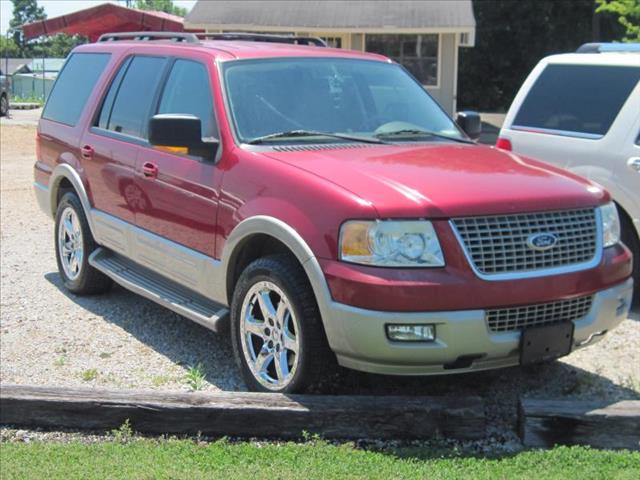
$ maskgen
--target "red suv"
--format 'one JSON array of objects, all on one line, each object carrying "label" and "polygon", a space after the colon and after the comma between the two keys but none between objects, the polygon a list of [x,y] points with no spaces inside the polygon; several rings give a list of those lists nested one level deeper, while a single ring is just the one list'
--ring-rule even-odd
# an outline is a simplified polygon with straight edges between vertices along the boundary
[{"label": "red suv", "polygon": [[67,60],[44,109],[38,132],[35,190],[40,205],[55,221],[55,243],[60,274],[68,290],[80,294],[104,292],[114,281],[215,331],[229,323],[236,359],[251,390],[298,392],[324,376],[333,364],[379,374],[418,375],[466,372],[551,360],[598,340],[627,316],[632,293],[631,253],[619,240],[619,221],[609,194],[599,186],[554,167],[473,142],[480,129],[477,114],[462,114],[455,123],[403,67],[380,55],[303,45],[312,39],[240,36],[203,41],[190,34],[109,34],[96,43],[76,48]]}]

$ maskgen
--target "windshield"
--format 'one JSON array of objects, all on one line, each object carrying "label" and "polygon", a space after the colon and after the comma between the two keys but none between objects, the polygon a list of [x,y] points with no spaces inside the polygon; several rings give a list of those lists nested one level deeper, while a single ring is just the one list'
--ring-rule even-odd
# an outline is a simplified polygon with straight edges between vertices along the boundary
[{"label": "windshield", "polygon": [[[375,61],[334,58],[288,58],[232,61],[223,64],[223,74],[227,99],[237,137],[242,143],[283,142],[340,142],[359,141],[356,137],[385,139],[383,141],[434,140],[450,139],[459,141],[465,137],[452,121],[416,81],[400,65]],[[323,137],[322,133],[347,135],[356,138]]]}]

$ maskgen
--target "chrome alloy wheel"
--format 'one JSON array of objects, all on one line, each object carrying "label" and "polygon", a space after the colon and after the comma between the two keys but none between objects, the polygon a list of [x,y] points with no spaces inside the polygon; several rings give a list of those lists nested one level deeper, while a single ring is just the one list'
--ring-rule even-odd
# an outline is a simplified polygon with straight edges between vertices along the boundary
[{"label": "chrome alloy wheel", "polygon": [[290,383],[294,376],[299,363],[300,341],[300,334],[299,325],[290,303],[282,290],[272,282],[266,281],[261,281],[252,286],[246,295],[242,305],[240,331],[242,339],[242,349],[247,364],[256,380],[265,387],[271,390],[279,390],[284,388]]},{"label": "chrome alloy wheel", "polygon": [[71,281],[75,280],[80,275],[84,254],[82,232],[79,217],[73,208],[68,207],[63,210],[60,220],[58,235],[58,243],[60,259],[65,274]]}]

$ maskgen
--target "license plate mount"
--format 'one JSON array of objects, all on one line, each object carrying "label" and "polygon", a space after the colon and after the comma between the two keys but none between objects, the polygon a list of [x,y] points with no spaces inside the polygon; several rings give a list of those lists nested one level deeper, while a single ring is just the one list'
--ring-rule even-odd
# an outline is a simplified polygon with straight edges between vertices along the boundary
[{"label": "license plate mount", "polygon": [[571,322],[564,322],[558,324],[527,328],[522,331],[520,346],[520,363],[523,365],[530,365],[555,359],[569,354],[572,348],[574,331],[575,325]]}]

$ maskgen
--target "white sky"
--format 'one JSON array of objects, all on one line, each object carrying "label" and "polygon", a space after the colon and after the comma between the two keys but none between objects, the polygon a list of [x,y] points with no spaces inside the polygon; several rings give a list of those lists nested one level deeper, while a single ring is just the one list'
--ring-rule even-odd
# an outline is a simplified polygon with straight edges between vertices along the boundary
[{"label": "white sky", "polygon": [[[38,4],[44,7],[46,13],[49,18],[70,13],[79,10],[92,7],[104,3],[120,3],[120,5],[125,6],[125,1],[118,2],[117,0],[38,0]],[[4,35],[9,25],[9,21],[12,19],[13,5],[10,0],[0,0],[0,33]],[[190,10],[196,2],[196,0],[174,0],[174,5],[186,8]]]}]

